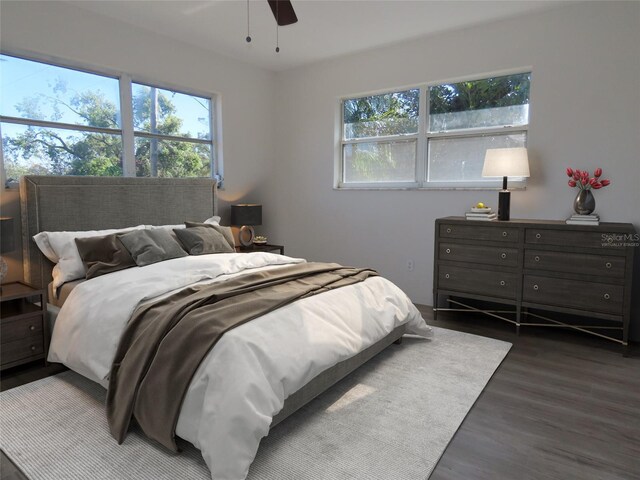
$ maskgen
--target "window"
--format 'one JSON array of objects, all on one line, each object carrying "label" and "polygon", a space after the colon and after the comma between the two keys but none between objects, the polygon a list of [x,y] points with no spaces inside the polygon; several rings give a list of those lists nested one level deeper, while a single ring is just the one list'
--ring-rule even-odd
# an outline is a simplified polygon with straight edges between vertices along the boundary
[{"label": "window", "polygon": [[118,79],[1,55],[0,62],[2,76],[0,106],[3,158],[7,177],[16,179],[25,174],[82,175],[123,175],[121,118]]},{"label": "window", "polygon": [[527,140],[529,109],[530,73],[519,73],[461,82],[424,86],[419,88],[342,100],[342,136],[338,187],[428,188],[433,187],[498,187],[497,180],[481,176],[485,152],[490,148],[525,147]]},{"label": "window", "polygon": [[212,120],[211,99],[133,83],[133,124],[135,140],[136,176],[187,177],[193,176],[206,177],[211,176],[213,156],[211,128]]},{"label": "window", "polygon": [[397,183],[416,182],[417,153],[419,113],[419,89],[408,90],[346,100],[343,102],[342,183],[346,184],[371,183]]},{"label": "window", "polygon": [[121,176],[204,177],[219,176],[214,135],[214,101],[210,98],[133,82],[128,76],[112,77],[0,54],[0,65],[2,76],[0,104],[0,131],[6,179],[16,179],[25,174]]}]

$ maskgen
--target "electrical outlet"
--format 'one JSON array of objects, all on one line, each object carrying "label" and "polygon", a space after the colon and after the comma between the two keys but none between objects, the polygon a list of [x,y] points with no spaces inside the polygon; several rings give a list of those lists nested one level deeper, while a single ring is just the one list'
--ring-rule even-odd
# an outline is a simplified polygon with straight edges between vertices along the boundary
[{"label": "electrical outlet", "polygon": [[409,271],[413,271],[415,266],[415,264],[413,260],[408,260],[407,263],[407,270]]}]

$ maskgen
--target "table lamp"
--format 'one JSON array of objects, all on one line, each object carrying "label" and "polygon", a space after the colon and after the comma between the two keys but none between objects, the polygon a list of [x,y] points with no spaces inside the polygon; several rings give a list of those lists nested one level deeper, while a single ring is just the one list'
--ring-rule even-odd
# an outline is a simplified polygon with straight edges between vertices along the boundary
[{"label": "table lamp", "polygon": [[498,212],[498,220],[509,220],[510,216],[510,193],[507,189],[507,181],[508,177],[529,177],[530,175],[527,151],[523,146],[518,148],[509,148],[487,149],[482,172],[482,177],[503,177],[503,184],[502,189],[499,193]]},{"label": "table lamp", "polygon": [[239,240],[242,246],[248,247],[252,245],[255,235],[253,226],[262,224],[262,205],[256,204],[239,204],[231,206],[231,225],[236,226],[241,226],[239,234]]}]

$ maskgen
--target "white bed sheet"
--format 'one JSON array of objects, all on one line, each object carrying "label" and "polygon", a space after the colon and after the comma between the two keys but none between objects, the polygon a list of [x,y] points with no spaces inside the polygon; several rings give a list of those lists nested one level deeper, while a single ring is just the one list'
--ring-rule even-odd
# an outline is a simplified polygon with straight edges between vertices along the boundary
[{"label": "white bed sheet", "polygon": [[[396,285],[381,277],[374,277],[363,282],[303,299],[227,332],[202,362],[188,389],[177,425],[176,434],[200,448],[214,480],[243,480],[257,451],[261,438],[267,435],[272,418],[282,409],[285,399],[323,371],[371,346],[398,326],[407,324],[408,332],[429,337],[431,331],[407,296]],[[143,267],[119,271],[84,282],[74,289],[60,311],[54,328],[48,359],[52,362],[59,362],[106,387],[110,368],[120,336],[135,308],[144,301],[161,298],[189,285],[226,280],[249,270],[272,268],[305,261],[268,253],[237,254],[233,253],[184,257]]]}]

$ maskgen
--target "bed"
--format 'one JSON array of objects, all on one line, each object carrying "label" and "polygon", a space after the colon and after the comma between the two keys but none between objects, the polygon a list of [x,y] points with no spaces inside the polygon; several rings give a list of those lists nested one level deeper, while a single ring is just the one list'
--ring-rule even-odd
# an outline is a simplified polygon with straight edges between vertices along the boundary
[{"label": "bed", "polygon": [[[300,300],[228,332],[207,356],[193,378],[184,401],[176,429],[176,435],[192,443],[201,450],[215,480],[245,478],[261,439],[274,426],[391,344],[400,340],[405,332],[427,336],[431,333],[417,310],[397,287],[380,276],[354,285]],[[49,359],[61,363],[106,387],[108,383],[108,370],[123,327],[135,307],[144,302],[157,300],[189,285],[222,281],[263,269],[271,270],[304,261],[270,253],[227,253],[215,255],[190,256],[106,275],[69,286],[60,298],[52,291],[58,305],[50,307],[54,323]],[[201,221],[217,213],[217,193],[215,181],[208,179],[185,179],[25,176],[21,181],[21,192],[25,281],[45,289],[51,282],[53,265],[36,246],[31,237],[43,231],[78,231],[132,227],[138,225],[176,225],[188,220]],[[216,367],[234,365],[246,370]]]}]

